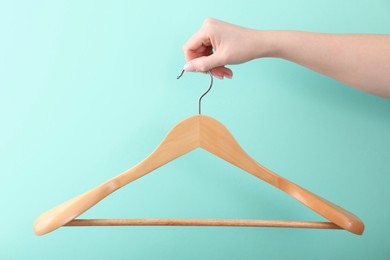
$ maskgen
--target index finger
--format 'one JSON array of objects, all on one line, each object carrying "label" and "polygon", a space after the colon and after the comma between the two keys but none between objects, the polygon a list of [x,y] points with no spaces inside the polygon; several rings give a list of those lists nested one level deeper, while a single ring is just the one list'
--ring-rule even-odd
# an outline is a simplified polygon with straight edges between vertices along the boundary
[{"label": "index finger", "polygon": [[204,34],[202,30],[200,30],[194,34],[183,46],[183,50],[185,57],[186,61],[187,61],[203,56],[210,55],[211,53],[212,47],[211,42],[208,36]]}]

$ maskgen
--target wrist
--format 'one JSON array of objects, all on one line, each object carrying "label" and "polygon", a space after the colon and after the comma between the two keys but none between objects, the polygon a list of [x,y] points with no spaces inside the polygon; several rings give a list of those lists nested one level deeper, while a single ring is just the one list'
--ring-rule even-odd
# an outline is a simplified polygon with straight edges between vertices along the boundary
[{"label": "wrist", "polygon": [[257,48],[254,48],[257,50],[256,57],[259,58],[269,57],[278,58],[284,58],[287,54],[289,47],[293,42],[295,37],[296,32],[292,31],[264,30],[260,30],[256,32],[256,36]]}]

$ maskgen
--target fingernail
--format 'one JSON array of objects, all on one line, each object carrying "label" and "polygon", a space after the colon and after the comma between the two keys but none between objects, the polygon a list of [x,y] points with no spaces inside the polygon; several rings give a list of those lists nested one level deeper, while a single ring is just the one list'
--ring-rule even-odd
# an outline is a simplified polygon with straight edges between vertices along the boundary
[{"label": "fingernail", "polygon": [[217,79],[223,80],[223,76],[218,75],[214,75],[214,77],[219,78]]},{"label": "fingernail", "polygon": [[232,79],[232,75],[225,74],[225,78],[226,77],[230,79]]},{"label": "fingernail", "polygon": [[186,63],[183,68],[186,72],[195,72],[195,67],[190,63]]}]

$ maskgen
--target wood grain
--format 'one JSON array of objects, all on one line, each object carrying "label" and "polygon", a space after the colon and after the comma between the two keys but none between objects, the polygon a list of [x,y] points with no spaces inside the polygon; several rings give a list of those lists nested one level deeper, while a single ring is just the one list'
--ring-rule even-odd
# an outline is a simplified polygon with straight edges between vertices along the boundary
[{"label": "wood grain", "polygon": [[34,230],[37,235],[42,235],[52,231],[68,223],[75,223],[71,221],[83,213],[110,194],[118,189],[177,158],[197,148],[202,148],[253,175],[267,182],[291,196],[336,225],[355,234],[361,235],[364,230],[364,224],[360,219],[350,212],[285,179],[261,165],[249,156],[240,146],[229,131],[218,121],[210,117],[202,115],[197,115],[188,118],[176,125],[167,135],[156,149],[145,159],[133,167],[125,171],[119,175],[93,189],[70,200],[44,213],[38,217],[34,224]]}]

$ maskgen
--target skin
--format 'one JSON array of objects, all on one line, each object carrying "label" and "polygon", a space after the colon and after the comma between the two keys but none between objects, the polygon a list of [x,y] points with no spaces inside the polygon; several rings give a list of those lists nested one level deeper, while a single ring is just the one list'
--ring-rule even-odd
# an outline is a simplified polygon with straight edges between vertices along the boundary
[{"label": "skin", "polygon": [[299,64],[319,73],[326,75],[350,86],[368,93],[390,99],[390,35],[368,34],[330,34],[295,31],[275,31],[255,30],[231,24],[212,18],[208,18],[204,22],[200,30],[193,35],[182,48],[187,62],[183,69],[189,72],[204,72],[211,71],[212,75],[220,79],[233,77],[233,71],[225,65],[238,64],[259,58],[271,57],[284,59]]}]

